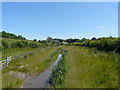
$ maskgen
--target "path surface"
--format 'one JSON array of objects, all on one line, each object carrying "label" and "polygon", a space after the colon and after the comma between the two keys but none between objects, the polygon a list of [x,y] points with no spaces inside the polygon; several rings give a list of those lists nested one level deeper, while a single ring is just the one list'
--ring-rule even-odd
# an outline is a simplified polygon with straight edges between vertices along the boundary
[{"label": "path surface", "polygon": [[62,53],[61,55],[60,53],[57,59],[49,68],[50,69],[45,70],[44,72],[39,75],[32,78],[28,80],[22,88],[49,88],[50,87],[49,82],[50,72],[53,68],[58,62],[61,58],[62,57]]}]

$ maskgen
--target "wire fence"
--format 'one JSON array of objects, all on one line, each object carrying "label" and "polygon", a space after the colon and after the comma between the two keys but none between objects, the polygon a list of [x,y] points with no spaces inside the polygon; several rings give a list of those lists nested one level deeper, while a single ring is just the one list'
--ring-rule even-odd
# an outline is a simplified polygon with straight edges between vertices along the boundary
[{"label": "wire fence", "polygon": [[11,56],[7,57],[5,58],[7,59],[0,61],[0,66],[1,64],[0,70],[1,70],[8,67],[8,64],[11,63],[9,62],[13,60],[12,57],[13,56]]}]

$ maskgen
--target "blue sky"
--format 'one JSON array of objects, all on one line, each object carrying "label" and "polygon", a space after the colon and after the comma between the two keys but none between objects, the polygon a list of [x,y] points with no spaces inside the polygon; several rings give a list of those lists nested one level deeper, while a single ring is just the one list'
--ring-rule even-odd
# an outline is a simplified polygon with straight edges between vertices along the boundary
[{"label": "blue sky", "polygon": [[7,32],[14,33],[18,35],[21,35],[27,38],[28,39],[35,39],[33,38],[40,39],[45,39],[49,36],[53,37],[54,38],[60,38],[64,39],[69,38],[77,38],[82,39],[83,37],[87,38],[98,37],[102,37],[111,36],[109,35],[116,37],[118,36],[118,3],[116,2],[83,2],[60,2],[62,3],[54,2],[15,2],[4,2],[2,5],[2,10],[3,8],[2,15],[2,30],[4,30]]}]

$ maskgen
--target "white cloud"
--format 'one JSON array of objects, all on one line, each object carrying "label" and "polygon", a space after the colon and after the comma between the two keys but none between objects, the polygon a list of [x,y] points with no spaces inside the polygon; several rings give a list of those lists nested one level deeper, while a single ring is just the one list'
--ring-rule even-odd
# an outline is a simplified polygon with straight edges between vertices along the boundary
[{"label": "white cloud", "polygon": [[101,31],[107,31],[107,29],[101,29]]},{"label": "white cloud", "polygon": [[106,27],[104,26],[99,26],[96,28],[100,29],[104,29]]},{"label": "white cloud", "polygon": [[108,21],[104,21],[104,24],[108,24]]},{"label": "white cloud", "polygon": [[107,26],[102,25],[100,26],[98,26],[97,29],[102,31],[106,31],[109,30],[105,27]]}]

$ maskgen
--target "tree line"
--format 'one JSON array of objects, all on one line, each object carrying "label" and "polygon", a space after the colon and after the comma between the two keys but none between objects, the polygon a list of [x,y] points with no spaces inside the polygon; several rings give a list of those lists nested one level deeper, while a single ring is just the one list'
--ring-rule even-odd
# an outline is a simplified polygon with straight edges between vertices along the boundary
[{"label": "tree line", "polygon": [[77,43],[69,43],[68,45],[82,46],[91,48],[95,48],[101,51],[110,52],[108,51],[113,51],[117,53],[120,53],[120,39],[119,38],[107,37],[102,37],[104,38],[92,39],[91,40],[87,39]]},{"label": "tree line", "polygon": [[22,39],[21,41],[17,41],[12,43],[9,45],[6,41],[2,40],[0,47],[0,49],[13,48],[17,48],[28,47],[35,48],[41,46],[41,45],[46,46],[57,46],[66,44],[62,42],[66,42],[67,43],[66,45],[84,46],[85,47],[93,48],[93,47],[99,50],[108,52],[109,51],[114,51],[118,53],[120,53],[120,40],[119,40],[120,38],[115,38],[111,36],[109,37],[96,38],[94,37],[91,39],[85,39],[87,38],[79,39],[76,38],[74,39],[71,38],[67,39],[63,40],[65,39],[54,38],[54,39],[51,37],[49,37],[45,40],[38,40],[37,42],[37,39],[32,40],[31,42],[26,40],[24,37],[15,35],[16,34],[7,33],[4,31],[2,31],[2,37],[16,39]]},{"label": "tree line", "polygon": [[3,50],[7,49],[8,48],[21,48],[25,47],[36,48],[40,46],[41,44],[33,41],[29,42],[31,41],[17,41],[10,44],[7,43],[9,42],[7,42],[3,40],[2,39],[0,49]]},{"label": "tree line", "polygon": [[5,32],[6,31],[2,31],[1,33],[0,31],[0,37],[5,38],[15,39],[26,40],[26,38],[21,35],[18,35],[18,36],[14,34]]}]

